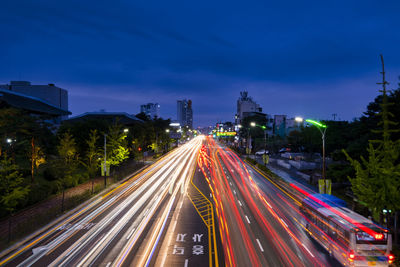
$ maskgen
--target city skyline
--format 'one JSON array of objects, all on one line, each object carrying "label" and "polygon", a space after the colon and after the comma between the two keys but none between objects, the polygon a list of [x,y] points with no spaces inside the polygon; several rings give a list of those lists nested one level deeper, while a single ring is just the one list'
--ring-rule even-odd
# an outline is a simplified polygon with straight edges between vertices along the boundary
[{"label": "city skyline", "polygon": [[70,107],[73,116],[102,109],[121,112],[136,113],[140,104],[156,102],[161,104],[160,117],[175,119],[176,100],[183,98],[192,99],[194,104],[194,126],[211,125],[217,121],[234,121],[236,101],[240,91],[247,90],[267,114],[286,114],[290,117],[300,115],[317,119],[331,119],[333,114],[338,114],[337,119],[351,120],[362,115],[368,105],[378,94],[381,68],[378,54],[384,54],[389,88],[397,88],[397,77],[400,73],[400,60],[397,47],[399,36],[396,30],[400,24],[396,18],[400,3],[394,1],[359,4],[340,1],[328,4],[315,1],[306,6],[293,1],[285,4],[252,2],[243,6],[233,2],[229,4],[204,2],[200,5],[173,2],[151,6],[147,3],[129,3],[117,2],[111,7],[104,3],[46,1],[39,3],[5,1],[2,10],[2,26],[0,32],[5,37],[0,44],[0,58],[5,64],[0,65],[0,83],[8,83],[12,80],[26,80],[36,84],[52,83],[69,91]]}]

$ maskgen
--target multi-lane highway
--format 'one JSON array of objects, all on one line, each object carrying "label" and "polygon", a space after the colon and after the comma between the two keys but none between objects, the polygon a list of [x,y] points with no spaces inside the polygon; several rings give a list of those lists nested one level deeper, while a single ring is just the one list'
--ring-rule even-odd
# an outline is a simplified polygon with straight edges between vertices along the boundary
[{"label": "multi-lane highway", "polygon": [[[167,155],[156,163],[110,192],[70,213],[62,220],[10,251],[0,259],[0,265],[15,266],[143,266],[153,265],[157,261],[168,262],[168,255],[175,255],[181,246],[169,253],[169,249],[160,252],[160,247],[170,248],[171,238],[166,238],[166,230],[175,223],[176,232],[180,230],[176,223],[181,211],[186,211],[183,205],[195,169],[197,155],[202,142],[202,138],[196,138]],[[201,249],[200,245],[207,241],[207,228],[196,232],[195,241],[199,241],[196,252],[208,262],[208,253]],[[182,264],[189,263],[189,259],[183,259]],[[199,216],[193,220],[202,222]],[[190,213],[190,208],[187,204],[186,210]]]},{"label": "multi-lane highway", "polygon": [[305,226],[299,211],[299,201],[279,185],[245,163],[234,153],[230,150],[220,146],[212,138],[208,138],[205,146],[201,149],[199,163],[213,193],[225,260],[229,266],[335,266],[339,265],[335,260],[331,259],[323,249],[315,243],[305,230]]},{"label": "multi-lane highway", "polygon": [[0,265],[15,266],[211,266],[334,266],[339,264],[328,257],[326,252],[312,240],[305,230],[305,226],[299,211],[299,201],[279,184],[273,181],[246,163],[229,149],[221,146],[211,138],[197,137],[166,155],[154,164],[128,180],[113,190],[82,205],[37,234],[25,240],[13,249],[1,254]]}]

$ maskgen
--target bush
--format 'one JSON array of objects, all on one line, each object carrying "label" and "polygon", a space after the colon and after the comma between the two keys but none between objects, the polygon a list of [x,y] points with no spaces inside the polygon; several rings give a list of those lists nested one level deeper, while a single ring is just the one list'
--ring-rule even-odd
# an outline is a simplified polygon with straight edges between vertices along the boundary
[{"label": "bush", "polygon": [[329,177],[333,182],[338,183],[343,183],[348,182],[348,176],[354,176],[355,174],[354,168],[349,164],[347,164],[333,163],[328,166],[327,173],[327,177]]}]

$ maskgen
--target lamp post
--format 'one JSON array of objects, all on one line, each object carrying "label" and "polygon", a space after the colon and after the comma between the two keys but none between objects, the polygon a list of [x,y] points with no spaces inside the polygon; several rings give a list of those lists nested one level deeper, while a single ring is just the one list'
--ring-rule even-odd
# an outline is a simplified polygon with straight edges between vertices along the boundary
[{"label": "lamp post", "polygon": [[254,122],[250,122],[250,127],[248,127],[248,134],[247,147],[247,151],[249,156],[251,149],[251,136],[250,131],[251,127],[255,127],[256,125],[256,123]]},{"label": "lamp post", "polygon": [[263,161],[264,159],[264,163],[266,166],[266,159],[265,161],[266,155],[266,146],[267,148],[266,141],[266,136],[267,130],[266,126],[262,125],[259,125],[254,122],[250,122],[252,123],[250,124],[252,127],[256,127],[256,126],[261,128],[264,132],[264,157]]},{"label": "lamp post", "polygon": [[322,175],[324,183],[324,193],[326,193],[326,172],[325,153],[325,135],[327,127],[327,126],[317,121],[309,119],[306,119],[305,121],[317,127],[320,132],[321,132],[322,138],[322,150],[323,156],[322,154],[323,162],[322,171]]}]

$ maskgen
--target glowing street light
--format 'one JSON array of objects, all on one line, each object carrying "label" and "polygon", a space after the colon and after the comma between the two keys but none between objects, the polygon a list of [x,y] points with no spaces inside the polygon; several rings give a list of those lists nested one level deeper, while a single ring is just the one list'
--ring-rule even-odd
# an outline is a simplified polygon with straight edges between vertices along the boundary
[{"label": "glowing street light", "polygon": [[[264,130],[264,159],[266,156],[266,136],[267,130],[266,132],[267,127],[263,125],[259,125],[254,122],[252,122],[249,124],[253,127],[257,127],[255,126],[259,127]],[[266,165],[266,161],[264,160],[265,165]]]},{"label": "glowing street light", "polygon": [[305,120],[301,117],[295,117],[295,121],[299,123],[303,122]]},{"label": "glowing street light", "polygon": [[319,131],[320,131],[322,136],[323,152],[323,162],[322,171],[322,175],[324,182],[324,188],[323,193],[326,193],[326,172],[325,153],[325,135],[327,127],[327,126],[317,121],[309,119],[306,119],[305,121],[317,127]]},{"label": "glowing street light", "polygon": [[168,133],[171,131],[168,129],[166,129],[165,132]]},{"label": "glowing street light", "polygon": [[127,129],[126,127],[123,131],[124,133],[128,133],[129,131],[128,127]]}]

